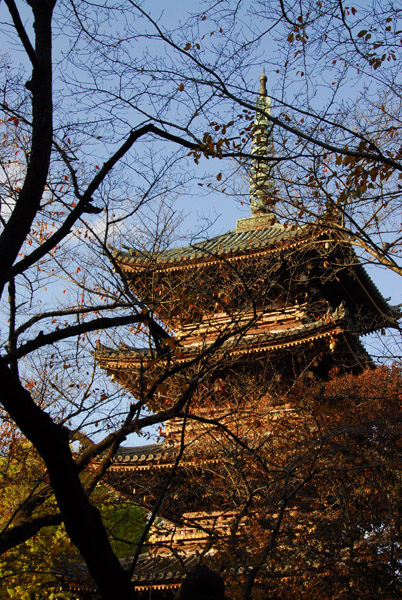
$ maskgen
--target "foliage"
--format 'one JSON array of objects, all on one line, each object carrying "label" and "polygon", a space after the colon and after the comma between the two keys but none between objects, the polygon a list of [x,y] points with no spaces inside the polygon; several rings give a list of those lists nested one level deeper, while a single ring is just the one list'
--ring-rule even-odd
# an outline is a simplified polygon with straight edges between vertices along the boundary
[{"label": "foliage", "polygon": [[[60,591],[60,583],[54,574],[66,560],[77,560],[78,556],[71,544],[63,526],[45,528],[24,543],[2,554],[0,561],[0,594],[2,598],[22,598],[27,600],[45,598],[70,598],[71,596]],[[1,429],[2,450],[0,462],[0,526],[3,532],[16,516],[18,509],[29,495],[46,480],[46,468],[32,448],[13,427],[4,422]],[[51,511],[53,502],[49,501],[46,508],[47,512]]]},{"label": "foliage", "polygon": [[401,534],[400,530],[401,506],[400,481],[402,465],[401,446],[401,370],[397,367],[389,368],[383,367],[356,374],[335,374],[326,384],[300,380],[287,399],[286,410],[278,408],[274,415],[264,414],[263,429],[254,428],[252,437],[243,437],[249,448],[235,465],[228,461],[226,468],[230,478],[217,471],[220,482],[226,481],[223,494],[229,515],[232,498],[238,497],[238,511],[247,504],[248,511],[232,530],[232,537],[215,542],[220,550],[222,565],[249,566],[250,574],[231,582],[234,598],[243,598],[253,579],[254,588],[251,598],[338,598],[398,598],[401,582]]},{"label": "foliage", "polygon": [[54,600],[70,600],[73,596],[68,592],[61,591],[61,584],[56,575],[57,571],[62,572],[65,567],[65,560],[77,561],[77,554],[72,547],[63,527],[52,527],[43,529],[40,534],[34,536],[22,545],[5,553],[0,562],[1,571],[0,592],[2,598],[13,600],[19,598],[26,600],[39,600],[47,598]]},{"label": "foliage", "polygon": [[94,501],[102,510],[103,521],[110,537],[113,550],[118,558],[123,558],[132,555],[137,550],[137,546],[143,532],[146,515],[143,510],[134,505],[131,501],[120,496],[112,490],[101,487],[101,493],[96,494]]},{"label": "foliage", "polygon": [[[39,532],[23,543],[3,553],[0,559],[0,598],[36,600],[47,598],[61,600],[74,597],[70,591],[62,591],[62,583],[66,578],[67,573],[72,572],[75,564],[80,565],[82,559],[67,535],[64,526],[43,527]],[[2,432],[2,457],[0,461],[0,497],[1,517],[0,526],[3,532],[11,521],[16,520],[17,514],[24,502],[47,478],[45,466],[30,444],[13,429],[3,423]],[[97,488],[93,496],[93,502],[102,512],[104,523],[110,537],[112,546],[117,556],[122,558],[134,552],[144,526],[144,512],[105,486]],[[54,510],[54,500],[50,497],[42,508],[48,513]]]}]

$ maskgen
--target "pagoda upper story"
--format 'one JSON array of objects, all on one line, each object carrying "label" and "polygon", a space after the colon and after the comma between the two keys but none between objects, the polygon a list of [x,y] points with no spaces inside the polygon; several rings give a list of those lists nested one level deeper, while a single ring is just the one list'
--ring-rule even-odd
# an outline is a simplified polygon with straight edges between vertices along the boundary
[{"label": "pagoda upper story", "polygon": [[127,252],[115,251],[115,258],[121,272],[150,311],[168,327],[184,352],[214,341],[218,335],[239,329],[244,344],[258,344],[260,337],[269,336],[271,342],[286,344],[286,339],[301,339],[319,331],[329,330],[332,324],[338,332],[341,322],[344,330],[356,336],[394,324],[396,315],[384,299],[360,263],[347,240],[334,236],[330,228],[323,224],[313,226],[291,227],[272,221],[270,213],[239,220],[235,229],[225,234],[191,245],[154,254],[134,249]]},{"label": "pagoda upper story", "polygon": [[128,349],[99,347],[97,353],[99,364],[135,394],[135,373],[158,360],[160,365],[165,360],[183,364],[193,359],[196,354],[215,345],[235,362],[240,356],[259,355],[281,356],[281,352],[312,349],[310,353],[328,354],[320,375],[339,365],[361,369],[371,361],[359,341],[359,336],[395,324],[397,314],[386,302],[357,258],[348,238],[334,231],[326,220],[298,226],[276,220],[275,204],[280,201],[274,178],[274,150],[269,98],[266,89],[266,77],[263,71],[256,107],[256,118],[253,126],[252,155],[250,170],[250,204],[252,216],[238,220],[235,228],[227,233],[186,246],[159,251],[150,251],[134,247],[126,251],[115,249],[114,260],[118,269],[142,304],[171,334],[169,345],[161,349],[154,346]]}]

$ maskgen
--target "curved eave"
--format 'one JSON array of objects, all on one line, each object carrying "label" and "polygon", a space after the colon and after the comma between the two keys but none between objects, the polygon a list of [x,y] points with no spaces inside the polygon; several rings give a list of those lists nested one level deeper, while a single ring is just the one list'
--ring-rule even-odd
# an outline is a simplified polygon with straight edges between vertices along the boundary
[{"label": "curved eave", "polygon": [[[158,591],[167,590],[172,590],[177,589],[181,587],[181,582],[163,583],[158,583],[150,582],[147,584],[141,585],[135,584],[137,577],[138,576],[134,575],[132,579],[134,583],[134,589],[137,591],[158,590]],[[165,575],[168,577],[168,574]]]},{"label": "curved eave", "polygon": [[362,343],[359,338],[353,338],[353,341],[351,342],[350,338],[346,337],[346,343],[350,350],[352,354],[357,355],[363,368],[375,368],[375,364],[372,358]]},{"label": "curved eave", "polygon": [[[260,218],[242,219],[246,224],[227,233],[193,245],[168,250],[158,253],[149,253],[139,250],[131,249],[126,252],[118,250],[114,250],[114,256],[121,270],[128,277],[145,271],[156,272],[171,272],[198,268],[224,262],[232,263],[247,260],[255,257],[272,255],[298,248],[315,241],[334,243],[333,229],[318,226],[286,227],[278,223],[267,226],[259,226]],[[359,260],[351,245],[349,240],[346,238],[339,241],[350,248],[352,264],[350,265],[357,283],[371,303],[376,313],[382,316],[384,323],[378,326],[395,326],[402,313],[389,305]]]},{"label": "curved eave", "polygon": [[384,320],[383,327],[388,326],[389,327],[396,326],[398,321],[401,317],[401,312],[397,309],[388,304],[388,303],[383,296],[364,267],[358,263],[353,269],[355,278],[359,285],[370,300],[377,312]]},{"label": "curved eave", "polygon": [[[294,330],[286,335],[282,333],[267,335],[263,338],[246,340],[244,345],[235,341],[218,349],[217,352],[222,352],[230,356],[236,356],[266,352],[272,352],[282,349],[291,348],[322,339],[335,337],[345,332],[345,330],[340,323],[330,323],[325,325],[321,323],[318,327],[313,324],[309,324],[295,332]],[[104,350],[100,356],[96,355],[97,362],[101,368],[114,371],[136,368],[141,364],[155,359],[144,352],[140,354],[137,350],[125,350],[123,354],[119,351],[110,350],[107,354]],[[199,345],[180,349],[180,354],[174,355],[175,363],[185,363],[194,358],[194,354],[203,350],[208,346]],[[163,356],[159,364],[163,364]]]},{"label": "curved eave", "polygon": [[196,268],[221,262],[223,260],[233,262],[264,255],[273,254],[299,247],[330,234],[329,230],[297,228],[286,228],[282,225],[277,224],[270,227],[241,231],[235,230],[200,243],[155,254],[149,254],[133,249],[126,252],[115,250],[114,257],[124,273],[134,273],[146,270],[159,271],[165,272]]},{"label": "curved eave", "polygon": [[94,355],[96,360],[100,365],[103,360],[107,360],[111,358],[119,357],[123,359],[123,357],[135,358],[138,360],[145,358],[148,360],[152,357],[152,351],[148,348],[137,348],[123,347],[116,349],[111,348],[102,344],[98,343]]},{"label": "curved eave", "polygon": [[[118,471],[145,471],[171,468],[174,464],[180,450],[178,446],[169,445],[162,441],[161,443],[144,446],[135,446],[133,447],[123,446],[119,448],[109,468],[109,472]],[[199,466],[207,463],[210,464],[219,462],[219,458],[205,456],[205,452],[199,451],[192,455],[183,457],[181,461],[182,466]]]},{"label": "curved eave", "polygon": [[[195,566],[199,564],[200,558],[199,552],[192,550],[180,555],[180,559],[170,556],[154,554],[144,554],[139,557],[138,567],[137,571],[132,580],[137,591],[173,589],[180,587],[181,581]],[[232,576],[237,577],[246,574],[252,570],[253,565],[246,565],[242,566],[232,566],[224,572]],[[210,564],[214,561],[214,552],[208,551],[203,554],[203,560]],[[127,559],[127,566],[131,565],[132,557]],[[123,566],[125,561],[121,561]]]},{"label": "curved eave", "polygon": [[171,457],[171,449],[167,444],[163,443],[140,446],[120,446],[113,459],[113,463],[140,462],[165,459]]},{"label": "curved eave", "polygon": [[[123,472],[128,475],[131,472],[151,472],[155,473],[157,471],[171,470],[175,464],[175,460],[178,450],[177,450],[176,455],[172,455],[170,460],[162,462],[156,459],[146,464],[136,463],[132,464],[128,463],[112,463],[107,472],[111,474],[118,472],[119,474]],[[221,460],[217,458],[198,457],[184,458],[180,461],[180,468],[195,467],[193,468],[201,469],[206,466],[216,465],[220,464]]]},{"label": "curved eave", "polygon": [[[140,556],[135,574],[132,579],[136,591],[177,589],[181,586],[181,581],[188,571],[189,571],[196,565],[199,558],[194,552],[188,555],[181,556],[180,560],[171,555],[170,556],[150,554],[144,554]],[[127,559],[127,567],[131,565],[132,557]],[[123,569],[126,561],[122,561]]]}]

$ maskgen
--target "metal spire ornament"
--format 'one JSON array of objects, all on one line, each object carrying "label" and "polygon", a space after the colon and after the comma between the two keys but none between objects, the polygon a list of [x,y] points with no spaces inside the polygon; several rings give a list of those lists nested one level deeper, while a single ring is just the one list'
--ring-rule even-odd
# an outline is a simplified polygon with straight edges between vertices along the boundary
[{"label": "metal spire ornament", "polygon": [[253,215],[264,214],[272,214],[276,194],[273,177],[273,166],[274,148],[272,130],[272,124],[267,117],[270,113],[271,103],[266,86],[267,78],[264,68],[260,77],[260,83],[259,96],[256,102],[256,117],[253,126],[252,132],[251,153],[253,157],[251,162],[250,175],[250,188],[249,192],[250,200],[250,207]]}]

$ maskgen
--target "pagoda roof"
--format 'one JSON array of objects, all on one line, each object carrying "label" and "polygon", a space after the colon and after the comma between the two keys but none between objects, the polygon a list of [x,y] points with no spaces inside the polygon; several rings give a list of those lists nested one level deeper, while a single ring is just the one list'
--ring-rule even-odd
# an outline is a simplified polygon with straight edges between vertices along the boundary
[{"label": "pagoda roof", "polygon": [[[176,558],[172,553],[166,554],[161,554],[147,553],[139,557],[136,573],[132,579],[136,590],[141,591],[151,589],[158,590],[179,588],[186,575],[193,569],[201,564],[199,551],[189,551],[180,552]],[[252,570],[252,565],[246,565],[242,566],[233,566],[228,569],[225,569],[224,574],[230,574],[233,576],[240,575]],[[214,564],[214,551],[210,550],[202,554],[202,564]],[[130,563],[130,559],[126,559],[128,566]],[[123,559],[121,562],[123,566],[125,562]]]},{"label": "pagoda roof", "polygon": [[[323,338],[331,338],[345,332],[350,328],[350,324],[342,326],[343,322],[347,319],[347,311],[342,303],[337,309],[328,312],[320,318],[314,321],[302,323],[284,330],[272,331],[272,330],[261,333],[243,333],[239,335],[235,334],[222,345],[222,350],[238,354],[272,351],[279,349],[303,344]],[[98,344],[96,352],[97,361],[105,368],[123,368],[142,359],[155,359],[155,351],[149,348],[130,348],[126,346],[117,349]],[[198,352],[215,342],[211,340],[211,342],[203,341],[198,344],[185,345],[185,343],[177,345],[175,358],[178,362],[190,360],[194,352]]]},{"label": "pagoda roof", "polygon": [[[160,469],[170,467],[180,452],[180,446],[167,441],[163,441],[159,443],[140,446],[120,446],[113,458],[112,464],[108,470],[112,472],[116,470],[129,470],[133,469],[141,471],[157,468]],[[205,450],[201,448],[192,448],[192,452],[184,457],[182,462],[187,465],[193,462],[196,457],[203,458],[209,462],[217,462],[216,456],[213,458],[205,455]]]},{"label": "pagoda roof", "polygon": [[[132,578],[136,591],[143,591],[151,589],[155,590],[172,589],[179,588],[182,580],[188,572],[196,566],[199,559],[197,554],[194,552],[178,557],[171,554],[162,555],[144,554],[139,557],[136,571]],[[132,561],[132,557],[125,560],[121,561],[123,566],[129,567]]]},{"label": "pagoda roof", "polygon": [[[179,552],[176,557],[173,553],[162,553],[147,552],[139,556],[136,568],[131,580],[134,585],[134,589],[138,592],[152,589],[154,592],[166,590],[177,590],[188,573],[200,564],[200,557],[198,552],[188,550]],[[54,573],[63,584],[63,588],[77,595],[78,598],[85,597],[89,594],[91,598],[100,598],[90,577],[86,565],[74,563],[68,563]],[[130,569],[133,559],[133,555],[120,559],[120,563],[125,570]],[[232,574],[240,574],[252,568],[248,566],[228,569]],[[204,562],[213,562],[213,551],[209,551],[203,554]]]},{"label": "pagoda roof", "polygon": [[[198,564],[199,560],[198,554],[194,552],[183,554],[179,558],[171,554],[159,555],[146,553],[139,556],[135,572],[131,579],[137,592],[151,589],[156,590],[176,589],[180,587],[182,581],[186,574]],[[100,598],[90,577],[86,565],[75,563],[67,563],[55,572],[56,577],[64,584],[62,588],[76,594],[78,598],[89,593],[91,598]],[[119,560],[123,568],[127,571],[131,566],[133,555]]]},{"label": "pagoda roof", "polygon": [[236,228],[226,233],[192,244],[176,248],[172,248],[158,252],[134,248],[130,248],[125,251],[121,250],[115,250],[114,255],[117,260],[122,262],[126,265],[140,266],[173,265],[177,267],[184,266],[188,263],[199,263],[199,261],[208,261],[224,256],[238,255],[254,253],[267,249],[278,250],[286,243],[293,242],[300,243],[303,238],[308,240],[322,236],[326,231],[321,227],[317,227],[313,230],[311,226],[289,226],[273,221],[272,215],[263,215],[239,220],[238,219]]},{"label": "pagoda roof", "polygon": [[[215,237],[181,247],[167,249],[160,252],[134,248],[123,250],[114,249],[114,256],[125,274],[129,277],[129,273],[147,270],[172,271],[193,268],[208,264],[219,262],[223,259],[229,262],[240,260],[246,257],[279,252],[310,243],[314,240],[334,242],[333,230],[324,223],[309,224],[297,226],[284,224],[274,221],[271,214],[262,214],[238,220],[235,229]],[[401,314],[400,310],[389,305],[361,263],[346,237],[343,243],[350,248],[350,263],[344,266],[350,268],[358,287],[364,290],[377,310],[385,319],[384,326],[393,326]]]},{"label": "pagoda roof", "polygon": [[138,446],[120,446],[117,451],[112,462],[141,462],[159,460],[165,457],[165,455],[171,456],[171,451],[169,446],[163,442],[161,443]]}]

